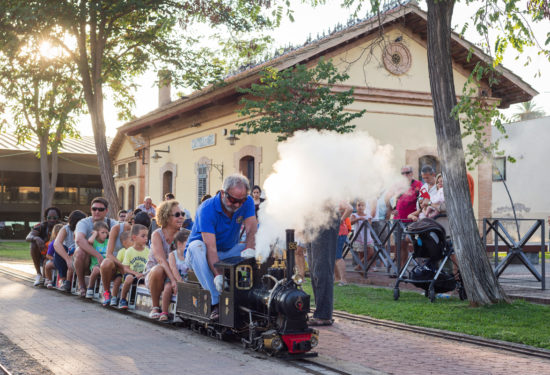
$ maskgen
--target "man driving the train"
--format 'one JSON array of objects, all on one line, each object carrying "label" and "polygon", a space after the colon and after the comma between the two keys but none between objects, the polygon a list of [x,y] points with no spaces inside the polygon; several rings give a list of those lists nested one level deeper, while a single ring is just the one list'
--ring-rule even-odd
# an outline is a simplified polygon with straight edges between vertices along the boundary
[{"label": "man driving the train", "polygon": [[[211,294],[212,312],[210,318],[216,321],[219,317],[219,295],[223,287],[224,280],[220,272],[214,266],[215,262],[235,256],[253,256],[255,245],[255,236],[257,229],[257,223],[253,198],[249,196],[250,186],[248,179],[240,174],[233,174],[224,180],[222,190],[215,196],[205,201],[199,206],[194,224],[189,238],[185,257],[189,266],[194,272],[203,288],[209,290]],[[239,243],[242,226],[246,232],[246,243]]]}]

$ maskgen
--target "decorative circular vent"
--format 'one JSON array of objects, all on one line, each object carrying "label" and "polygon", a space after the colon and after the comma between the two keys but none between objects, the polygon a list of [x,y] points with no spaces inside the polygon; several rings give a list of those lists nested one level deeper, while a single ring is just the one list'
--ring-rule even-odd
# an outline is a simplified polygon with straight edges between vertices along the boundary
[{"label": "decorative circular vent", "polygon": [[384,65],[387,70],[393,74],[397,75],[401,75],[405,73],[410,69],[411,63],[411,56],[410,52],[406,46],[401,43],[391,43],[384,48],[383,59]]}]

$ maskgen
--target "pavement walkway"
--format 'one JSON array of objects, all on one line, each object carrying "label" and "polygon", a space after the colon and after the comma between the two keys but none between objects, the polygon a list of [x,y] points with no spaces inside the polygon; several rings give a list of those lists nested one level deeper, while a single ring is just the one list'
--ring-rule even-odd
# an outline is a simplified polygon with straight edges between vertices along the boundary
[{"label": "pavement walkway", "polygon": [[[289,365],[242,349],[238,346],[214,340],[183,329],[169,329],[126,315],[107,310],[99,305],[43,288],[33,288],[27,283],[12,280],[0,274],[0,332],[54,373],[81,374],[103,374],[119,372],[133,374],[168,373],[204,374],[212,372],[239,373],[253,370],[255,374],[300,374],[304,372]],[[501,374],[550,374],[550,361],[404,331],[337,319],[332,327],[320,327],[319,360],[337,366],[354,374]]]}]

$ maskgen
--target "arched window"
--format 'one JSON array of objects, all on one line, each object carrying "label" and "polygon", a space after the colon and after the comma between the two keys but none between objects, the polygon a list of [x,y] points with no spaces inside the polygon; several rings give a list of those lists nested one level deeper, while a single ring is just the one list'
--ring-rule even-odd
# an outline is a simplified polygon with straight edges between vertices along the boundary
[{"label": "arched window", "polygon": [[240,173],[241,173],[248,178],[250,185],[250,187],[254,186],[254,181],[255,169],[254,171],[255,166],[255,162],[254,157],[250,156],[243,156],[239,161],[239,169]]},{"label": "arched window", "polygon": [[125,194],[124,187],[122,186],[120,186],[118,190],[118,196],[120,208],[123,209],[124,207],[124,192]]},{"label": "arched window", "polygon": [[128,194],[128,208],[133,210],[136,208],[135,205],[135,187],[134,185],[130,185],[129,187]]},{"label": "arched window", "polygon": [[172,190],[173,175],[172,171],[167,171],[163,173],[163,187],[162,194],[163,198],[166,193],[171,193],[173,189]]},{"label": "arched window", "polygon": [[431,166],[434,170],[436,174],[441,173],[441,167],[440,162],[438,158],[432,155],[423,155],[425,156],[421,156],[418,160],[418,179],[421,180],[421,168],[427,165]]}]

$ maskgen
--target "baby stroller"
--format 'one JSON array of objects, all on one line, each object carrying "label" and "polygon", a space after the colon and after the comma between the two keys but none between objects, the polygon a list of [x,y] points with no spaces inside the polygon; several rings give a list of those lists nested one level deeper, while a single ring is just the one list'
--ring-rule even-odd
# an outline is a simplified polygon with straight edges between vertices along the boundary
[{"label": "baby stroller", "polygon": [[[410,283],[419,288],[424,289],[425,295],[433,302],[437,293],[445,293],[458,289],[458,293],[461,300],[466,299],[465,291],[460,278],[460,274],[456,275],[451,272],[445,271],[444,269],[454,251],[451,241],[446,238],[446,233],[444,227],[435,220],[430,218],[426,218],[417,222],[411,223],[407,228],[404,233],[411,237],[414,251],[409,257],[396,282],[394,289],[394,298],[396,301],[399,297],[399,285],[401,282]],[[411,262],[414,262],[415,266],[409,273],[408,277],[404,277]],[[418,258],[424,258],[424,262],[420,262]]]}]

